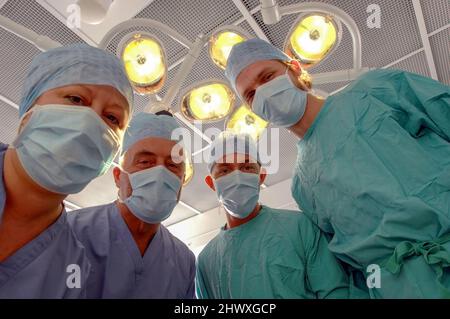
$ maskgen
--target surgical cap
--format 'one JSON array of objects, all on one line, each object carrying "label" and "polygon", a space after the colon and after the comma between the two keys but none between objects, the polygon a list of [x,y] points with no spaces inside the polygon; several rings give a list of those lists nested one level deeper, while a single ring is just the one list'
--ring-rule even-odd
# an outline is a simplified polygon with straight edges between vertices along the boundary
[{"label": "surgical cap", "polygon": [[265,60],[273,60],[290,61],[291,58],[271,44],[258,38],[253,38],[246,41],[234,45],[228,58],[225,73],[225,75],[236,92],[236,79],[243,69],[249,65],[258,61]]},{"label": "surgical cap", "polygon": [[121,61],[115,56],[103,50],[84,44],[79,43],[72,45],[55,48],[37,55],[33,60],[29,69],[25,82],[19,109],[19,116],[21,116],[29,110],[33,105],[36,99],[46,91],[67,85],[82,84],[107,85],[114,87],[127,99],[131,114],[133,105],[133,89],[128,79]]},{"label": "surgical cap", "polygon": [[121,154],[122,155],[133,145],[143,139],[147,138],[154,137],[177,141],[178,142],[182,141],[182,138],[180,132],[173,132],[181,127],[176,120],[171,116],[167,115],[158,115],[142,112],[133,116],[125,133],[123,143]]},{"label": "surgical cap", "polygon": [[208,169],[211,174],[214,165],[217,161],[222,160],[225,155],[234,154],[234,153],[247,155],[251,158],[259,163],[261,163],[259,155],[257,148],[257,144],[255,140],[250,135],[244,134],[237,134],[227,131],[225,131],[215,138],[210,147],[210,151],[209,156],[207,159]]}]

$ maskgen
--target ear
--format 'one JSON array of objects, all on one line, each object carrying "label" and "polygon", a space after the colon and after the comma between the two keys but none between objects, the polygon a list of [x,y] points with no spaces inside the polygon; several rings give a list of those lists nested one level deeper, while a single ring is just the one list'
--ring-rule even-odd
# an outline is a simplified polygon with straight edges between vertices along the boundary
[{"label": "ear", "polygon": [[297,60],[294,59],[290,61],[290,67],[292,71],[293,71],[296,76],[300,76],[301,74],[302,68],[300,62]]},{"label": "ear", "polygon": [[117,188],[120,188],[120,176],[121,172],[120,168],[116,167],[113,168],[113,173],[115,184]]},{"label": "ear", "polygon": [[31,107],[23,117],[19,124],[18,130],[18,134],[20,134],[22,130],[28,122],[30,118],[32,113],[33,113],[33,109],[32,111]]},{"label": "ear", "polygon": [[261,168],[260,173],[260,185],[263,184],[267,176],[267,173],[265,169],[263,168]]},{"label": "ear", "polygon": [[206,183],[209,187],[210,188],[214,191],[216,190],[214,185],[213,178],[209,175],[205,177],[205,181]]}]

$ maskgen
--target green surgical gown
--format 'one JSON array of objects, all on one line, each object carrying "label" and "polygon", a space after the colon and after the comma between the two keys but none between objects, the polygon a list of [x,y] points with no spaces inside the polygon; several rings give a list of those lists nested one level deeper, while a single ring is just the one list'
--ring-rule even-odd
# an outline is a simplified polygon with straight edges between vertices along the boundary
[{"label": "green surgical gown", "polygon": [[196,281],[197,295],[200,298],[223,299],[236,298],[348,298],[349,290],[347,276],[337,260],[330,252],[327,247],[327,241],[317,226],[313,225],[301,212],[274,209],[263,206],[260,212],[256,217],[244,224],[227,230],[222,229],[218,235],[212,240],[208,244],[200,254],[198,260]]},{"label": "green surgical gown", "polygon": [[298,145],[298,156],[295,167],[291,193],[307,216],[324,231],[332,235],[328,248],[339,258],[367,275],[367,267],[372,264],[380,266],[380,288],[370,288],[370,295],[375,298],[450,298],[450,87],[426,77],[397,70],[376,70],[365,74],[341,92],[328,98],[314,122]]}]

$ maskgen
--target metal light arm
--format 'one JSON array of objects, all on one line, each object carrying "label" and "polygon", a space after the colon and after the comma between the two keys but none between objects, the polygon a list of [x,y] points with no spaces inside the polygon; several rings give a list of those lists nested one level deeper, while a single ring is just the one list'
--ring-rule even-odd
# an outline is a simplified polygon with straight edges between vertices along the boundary
[{"label": "metal light arm", "polygon": [[123,22],[115,26],[110,30],[106,34],[101,41],[99,45],[99,48],[105,49],[109,43],[116,35],[125,30],[130,28],[137,27],[148,27],[156,29],[164,33],[185,47],[190,48],[194,44],[185,37],[173,29],[159,21],[150,19],[142,18],[135,18]]},{"label": "metal light arm", "polygon": [[37,34],[37,33],[21,25],[6,17],[0,15],[0,27],[7,31],[12,33],[35,46],[42,51],[46,51],[50,49],[62,46],[60,43],[53,40],[46,36]]}]

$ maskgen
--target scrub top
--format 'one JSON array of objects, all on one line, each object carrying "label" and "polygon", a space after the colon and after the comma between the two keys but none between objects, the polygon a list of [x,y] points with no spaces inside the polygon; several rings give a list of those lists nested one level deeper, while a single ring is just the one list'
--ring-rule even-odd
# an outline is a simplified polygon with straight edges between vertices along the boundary
[{"label": "scrub top", "polygon": [[[67,214],[64,210],[58,219],[39,235],[6,259],[0,263],[0,299],[35,298],[84,298],[86,291],[86,282],[90,266],[83,247],[75,236],[67,222]],[[6,202],[6,193],[3,176],[4,158],[8,146],[0,143],[0,223],[2,218]]]},{"label": "scrub top", "polygon": [[368,276],[372,273],[366,270],[374,265],[379,265],[381,287],[368,290],[373,298],[450,298],[450,87],[426,77],[397,70],[376,70],[365,74],[338,94],[329,97],[305,136],[298,143],[298,154],[292,185],[292,194],[301,209],[325,232],[331,236],[329,248],[339,258]]},{"label": "scrub top", "polygon": [[200,254],[198,258],[197,279],[197,294],[199,298],[212,299],[259,298],[263,299],[288,298],[349,298],[349,285],[347,275],[337,260],[328,249],[326,239],[317,226],[313,225],[302,213],[294,211],[273,209],[263,205],[258,215],[244,224],[230,229],[222,229],[218,235],[210,241]]},{"label": "scrub top", "polygon": [[172,235],[164,226],[160,225],[159,229],[142,256],[134,239],[116,204],[111,202],[110,204],[82,209],[69,213],[68,219],[78,237],[87,249],[87,253],[92,266],[88,282],[87,294],[88,298],[126,298],[187,299],[195,297],[194,279],[195,275],[195,257],[185,244]]}]

